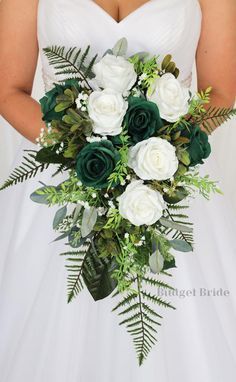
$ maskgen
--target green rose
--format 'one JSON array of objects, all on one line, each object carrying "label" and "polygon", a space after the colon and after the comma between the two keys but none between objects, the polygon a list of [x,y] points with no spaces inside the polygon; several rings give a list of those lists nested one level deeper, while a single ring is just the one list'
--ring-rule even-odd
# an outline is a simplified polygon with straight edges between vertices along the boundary
[{"label": "green rose", "polygon": [[187,150],[190,156],[190,166],[195,166],[198,164],[204,164],[203,159],[205,159],[209,156],[211,152],[211,148],[210,144],[208,140],[208,135],[203,131],[201,129],[198,125],[192,125],[189,127],[189,131],[185,130],[184,136],[185,136],[191,140],[188,144],[188,148]]},{"label": "green rose", "polygon": [[[78,81],[71,79],[73,80],[66,80],[64,84],[57,84],[55,83],[53,88],[49,91],[45,93],[47,94],[41,99],[40,100],[41,108],[43,115],[43,121],[50,123],[53,120],[61,120],[65,113],[65,110],[58,112],[55,111],[55,107],[58,105],[57,98],[59,96],[63,96],[66,89],[74,87],[75,89],[79,90],[79,86]],[[68,105],[68,107],[70,106],[72,105]]]},{"label": "green rose", "polygon": [[127,126],[129,134],[133,142],[137,143],[143,140],[147,139],[155,134],[163,125],[162,119],[160,117],[159,111],[157,105],[154,103],[141,98],[135,97],[129,97],[129,107],[124,120],[126,126]]},{"label": "green rose", "polygon": [[99,142],[94,142],[87,145],[81,150],[77,157],[76,169],[77,175],[83,185],[100,189],[108,187],[108,179],[111,174],[114,170],[117,163],[120,159],[120,155],[111,142],[107,140],[104,140]]}]

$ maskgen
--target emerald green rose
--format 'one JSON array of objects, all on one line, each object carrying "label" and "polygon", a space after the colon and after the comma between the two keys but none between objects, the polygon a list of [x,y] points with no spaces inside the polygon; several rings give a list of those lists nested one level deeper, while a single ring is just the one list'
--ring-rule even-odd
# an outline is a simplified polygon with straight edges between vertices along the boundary
[{"label": "emerald green rose", "polygon": [[41,99],[40,100],[41,108],[43,115],[43,121],[47,122],[48,123],[52,121],[53,120],[61,120],[64,115],[66,111],[65,110],[58,112],[55,111],[55,107],[57,106],[57,97],[59,96],[63,96],[65,90],[69,88],[75,87],[75,89],[79,90],[79,86],[78,81],[71,79],[73,80],[66,80],[64,84],[57,84],[55,83],[53,88],[49,91],[45,93],[47,94]]},{"label": "emerald green rose", "polygon": [[210,144],[208,140],[208,135],[203,131],[201,129],[198,125],[192,125],[189,127],[189,131],[185,130],[184,136],[185,136],[191,140],[188,144],[188,148],[187,150],[190,156],[190,160],[191,160],[190,166],[195,166],[198,164],[204,164],[203,159],[205,159],[209,156],[211,152],[211,148]]},{"label": "emerald green rose", "polygon": [[108,185],[108,179],[111,174],[114,170],[117,163],[120,159],[120,155],[111,142],[107,140],[102,140],[104,141],[90,143],[83,148],[78,155],[77,159],[76,168],[77,175],[83,185],[99,189],[106,188]]},{"label": "emerald green rose", "polygon": [[143,140],[147,139],[155,134],[163,125],[162,119],[160,117],[159,111],[157,105],[154,103],[141,98],[135,97],[129,97],[129,107],[124,120],[126,126],[127,126],[129,134],[133,142],[137,143]]}]

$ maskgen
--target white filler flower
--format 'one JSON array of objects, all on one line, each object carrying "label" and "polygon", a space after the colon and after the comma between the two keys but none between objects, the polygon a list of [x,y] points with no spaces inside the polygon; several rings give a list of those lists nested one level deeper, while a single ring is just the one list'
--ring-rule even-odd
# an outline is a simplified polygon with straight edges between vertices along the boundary
[{"label": "white filler flower", "polygon": [[178,160],[176,156],[176,150],[174,146],[170,144],[167,140],[157,137],[153,137],[146,140],[140,142],[134,146],[129,150],[128,160],[128,164],[130,168],[132,168],[139,177],[144,180],[166,180],[170,178],[174,175],[178,168]]},{"label": "white filler flower", "polygon": [[182,116],[186,115],[188,111],[189,107],[188,101],[189,99],[189,92],[188,88],[182,86],[180,82],[176,79],[174,75],[170,73],[167,73],[162,76],[156,80],[153,86],[152,93],[148,98],[158,106],[161,118],[169,122],[175,122]]},{"label": "white filler flower", "polygon": [[136,226],[147,225],[151,225],[160,219],[166,206],[162,196],[160,193],[143,184],[143,181],[137,180],[129,184],[126,189],[124,193],[118,198],[119,204],[119,212],[122,217],[129,220],[132,224]]},{"label": "white filler flower", "polygon": [[127,60],[123,57],[109,54],[106,54],[100,61],[93,66],[93,70],[96,76],[95,79],[100,87],[105,88],[111,88],[123,94],[132,88],[135,83],[137,79],[137,75],[134,69],[134,65]]},{"label": "white filler flower", "polygon": [[106,89],[102,91],[95,91],[90,94],[88,102],[88,113],[93,122],[93,132],[97,134],[104,135],[108,135],[112,136],[120,134],[122,130],[122,122],[128,107],[128,102],[124,100],[121,94],[114,90],[110,89]]}]

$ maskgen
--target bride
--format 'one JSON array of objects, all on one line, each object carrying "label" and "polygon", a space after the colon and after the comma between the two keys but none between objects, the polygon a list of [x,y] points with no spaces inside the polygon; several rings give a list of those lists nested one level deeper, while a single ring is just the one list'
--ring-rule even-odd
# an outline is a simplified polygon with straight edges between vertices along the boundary
[{"label": "bride", "polygon": [[[234,238],[236,225],[226,198],[217,195],[209,202],[197,200],[193,203],[191,214],[195,225],[196,246],[194,255],[177,255],[178,270],[173,274],[173,283],[179,292],[174,296],[168,297],[177,308],[176,312],[167,312],[163,325],[159,332],[159,342],[142,368],[138,368],[131,342],[124,329],[118,326],[118,319],[110,312],[115,304],[109,298],[94,304],[88,293],[84,292],[70,305],[66,305],[66,275],[63,261],[57,254],[61,249],[62,243],[52,243],[54,235],[49,223],[54,211],[43,208],[31,202],[29,196],[36,184],[35,180],[2,193],[0,199],[1,228],[0,233],[0,382],[157,382],[234,382],[236,373],[235,286],[236,247]],[[39,53],[42,61],[45,88],[49,89],[55,79],[52,71],[42,53],[43,48],[50,45],[78,46],[82,48],[90,45],[101,55],[121,37],[126,37],[129,42],[129,55],[140,50],[163,56],[170,52],[181,72],[180,81],[190,87],[192,66],[196,57],[198,88],[203,89],[211,85],[213,89],[211,106],[232,107],[235,95],[236,4],[234,0],[110,0],[0,0],[0,111],[2,116],[29,141],[26,148],[35,148],[34,144],[44,126],[39,104],[30,96]],[[219,178],[213,155],[205,165],[204,172]],[[45,172],[38,178],[45,183],[50,183],[50,172]],[[15,160],[20,161],[22,150]]]}]

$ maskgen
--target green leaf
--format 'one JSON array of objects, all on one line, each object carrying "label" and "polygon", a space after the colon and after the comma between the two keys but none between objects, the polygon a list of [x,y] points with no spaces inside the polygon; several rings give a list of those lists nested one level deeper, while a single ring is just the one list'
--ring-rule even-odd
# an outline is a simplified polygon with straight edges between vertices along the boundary
[{"label": "green leaf", "polygon": [[162,225],[168,228],[174,229],[179,231],[182,232],[191,232],[194,230],[191,227],[182,225],[175,222],[166,218],[162,217],[159,221]]},{"label": "green leaf", "polygon": [[174,249],[181,252],[189,252],[193,251],[193,248],[191,244],[183,240],[177,239],[173,240],[170,240],[169,242]]},{"label": "green leaf", "polygon": [[71,158],[71,159],[75,158],[78,152],[78,145],[71,142],[69,142],[69,146],[68,147],[64,152],[63,156],[66,158]]},{"label": "green leaf", "polygon": [[61,224],[66,216],[67,212],[67,208],[68,207],[64,206],[58,210],[55,215],[53,222],[53,229],[56,229],[59,224]]},{"label": "green leaf", "polygon": [[164,71],[165,70],[167,66],[168,66],[171,61],[172,57],[169,53],[168,55],[165,56],[162,62],[161,67]]},{"label": "green leaf", "polygon": [[93,230],[95,223],[96,225],[97,217],[98,217],[97,210],[95,207],[92,207],[88,209],[84,209],[82,220],[81,229],[81,236],[84,237],[88,236],[91,232]]},{"label": "green leaf", "polygon": [[73,48],[69,48],[67,51],[65,47],[57,46],[51,46],[43,49],[45,54],[48,59],[50,65],[52,65],[55,71],[55,76],[63,75],[63,78],[70,79],[75,79],[83,81],[84,85],[88,90],[92,90],[90,84],[89,86],[88,78],[93,78],[92,68],[97,56],[94,56],[92,59],[88,58],[90,48],[89,46],[83,51],[80,49]]},{"label": "green leaf", "polygon": [[62,240],[67,237],[69,236],[70,232],[71,231],[68,231],[64,233],[59,236],[55,239],[52,241],[55,242]]},{"label": "green leaf", "polygon": [[181,151],[181,152],[178,156],[178,158],[182,164],[183,163],[185,166],[189,166],[191,161],[190,158],[190,156],[188,152],[186,151]]},{"label": "green leaf", "polygon": [[99,258],[95,248],[93,248],[90,252],[88,256],[86,257],[83,272],[83,278],[86,285],[90,293],[95,301],[101,300],[108,296],[113,292],[117,285],[117,281],[111,277],[117,266],[116,262],[114,257]]},{"label": "green leaf", "polygon": [[175,258],[173,256],[173,258],[169,260],[165,260],[164,263],[163,271],[174,268],[176,268]]},{"label": "green leaf", "polygon": [[47,195],[43,194],[43,195],[38,193],[39,190],[42,190],[46,188],[44,187],[42,187],[32,193],[30,196],[30,199],[34,202],[40,204],[44,204],[48,205],[49,203],[47,199]]},{"label": "green leaf", "polygon": [[40,204],[42,204],[49,205],[48,196],[48,194],[40,193],[46,189],[53,189],[56,187],[50,186],[45,186],[47,187],[42,187],[33,192],[30,196],[30,199],[34,202]]},{"label": "green leaf", "polygon": [[56,104],[55,111],[56,112],[58,113],[65,110],[69,108],[72,104],[70,101],[66,101],[64,102],[60,102],[57,106]]},{"label": "green leaf", "polygon": [[178,203],[184,199],[189,195],[188,191],[183,187],[178,187],[174,190],[176,191],[170,195],[166,194],[163,195],[164,200],[168,203],[170,204],[174,204]]},{"label": "green leaf", "polygon": [[127,52],[128,44],[127,39],[125,38],[123,38],[121,39],[117,42],[112,50],[113,54],[116,56],[125,56]]},{"label": "green leaf", "polygon": [[63,164],[68,163],[68,159],[64,158],[63,154],[56,154],[56,152],[50,148],[42,148],[37,154],[35,159],[39,162],[42,163],[59,164]]},{"label": "green leaf", "polygon": [[76,224],[81,214],[82,205],[80,204],[78,204],[74,210],[73,217],[73,224]]}]

